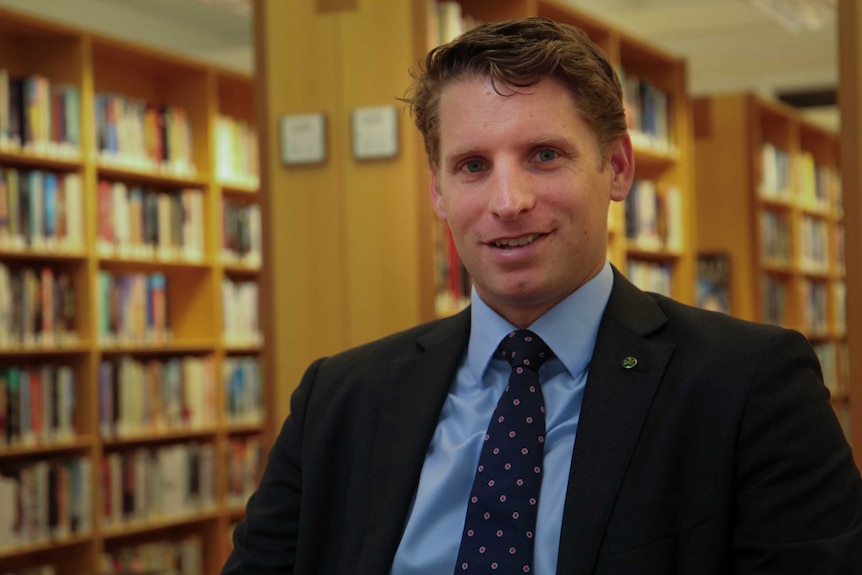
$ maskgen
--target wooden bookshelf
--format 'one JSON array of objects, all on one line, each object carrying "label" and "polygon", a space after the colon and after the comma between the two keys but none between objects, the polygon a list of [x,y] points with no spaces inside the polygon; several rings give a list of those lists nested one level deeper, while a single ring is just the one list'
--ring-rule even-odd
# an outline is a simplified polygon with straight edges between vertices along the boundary
[{"label": "wooden bookshelf", "polygon": [[[310,3],[283,3],[276,0],[259,0],[255,5],[255,32],[262,133],[263,189],[279,191],[262,198],[271,233],[264,240],[270,246],[305,246],[265,262],[264,268],[271,278],[267,335],[281,352],[269,368],[284,387],[278,388],[278,420],[287,414],[288,398],[310,360],[448,313],[434,305],[440,298],[439,262],[435,259],[441,235],[428,199],[429,174],[420,137],[403,105],[397,101],[410,85],[408,72],[439,39],[437,3],[420,0],[394,3],[378,0],[359,3],[344,0]],[[648,242],[626,237],[625,206],[611,206],[609,259],[626,272],[632,262],[670,270],[666,277],[672,297],[693,302],[694,254],[691,222],[693,218],[691,116],[684,61],[554,0],[465,0],[456,4],[462,16],[481,21],[541,15],[583,27],[628,79],[641,79],[666,96],[667,137],[657,141],[636,135],[636,177],[654,182],[662,200],[674,194],[677,244],[671,245],[661,236]],[[397,105],[399,149],[394,159],[358,160],[351,155],[350,113],[360,106]],[[323,163],[285,166],[279,160],[278,122],[283,115],[321,113],[326,117],[327,157]],[[295,269],[305,272],[298,280]]]},{"label": "wooden bookshelf", "polygon": [[849,388],[846,309],[844,226],[838,135],[805,120],[796,109],[743,92],[695,99],[694,104],[697,193],[697,245],[706,252],[728,254],[730,263],[729,286],[730,313],[746,319],[782,325],[801,331],[809,338],[820,356],[825,380],[833,395],[833,405],[849,435]]},{"label": "wooden bookshelf", "polygon": [[[839,74],[841,79],[838,85],[841,117],[840,144],[841,149],[842,185],[847,192],[844,196],[846,282],[848,294],[862,294],[862,194],[849,192],[862,189],[862,165],[857,161],[862,154],[862,116],[860,104],[862,89],[862,24],[859,4],[851,0],[838,0]],[[858,297],[847,297],[848,355],[850,359],[850,374],[852,383],[850,387],[851,419],[854,424],[851,430],[852,442],[857,466],[862,469],[862,409],[862,387],[859,383],[859,375],[862,371],[862,300]]]},{"label": "wooden bookshelf", "polygon": [[[226,535],[239,518],[262,465],[262,448],[271,438],[263,366],[267,347],[258,323],[262,274],[262,240],[254,80],[244,75],[0,9],[0,211],[0,286],[4,308],[0,309],[0,404],[0,514],[0,572],[14,572],[50,565],[58,575],[103,574],[106,557],[132,556],[146,545],[163,559],[179,553],[206,575],[216,574],[227,556]],[[21,80],[24,108],[11,125],[6,78]],[[12,520],[20,486],[25,485],[26,526]],[[10,380],[16,388],[15,438],[10,437]],[[9,208],[12,178],[24,207]]]}]

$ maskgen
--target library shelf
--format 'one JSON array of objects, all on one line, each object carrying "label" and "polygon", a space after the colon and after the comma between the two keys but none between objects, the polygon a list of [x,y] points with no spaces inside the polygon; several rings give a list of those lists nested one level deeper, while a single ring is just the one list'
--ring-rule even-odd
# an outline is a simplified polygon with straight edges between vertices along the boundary
[{"label": "library shelf", "polygon": [[[243,436],[264,443],[269,433],[263,369],[247,369],[235,377],[232,357],[240,355],[246,363],[261,364],[268,345],[258,332],[253,344],[233,346],[224,325],[228,314],[237,325],[256,325],[258,312],[257,286],[265,279],[248,263],[261,261],[261,243],[243,236],[236,259],[225,259],[236,247],[226,245],[224,205],[240,202],[243,220],[259,232],[260,185],[256,133],[255,82],[250,76],[5,9],[0,11],[0,293],[12,306],[0,308],[0,527],[0,541],[13,541],[14,547],[0,548],[2,572],[49,565],[57,575],[86,575],[99,572],[109,556],[135,554],[141,545],[200,541],[184,546],[204,575],[215,575],[225,559],[223,537],[238,517],[226,505],[228,468],[224,453],[237,438],[228,415],[227,380],[259,419]],[[168,491],[176,504],[206,492],[206,506],[163,517],[147,493],[138,493],[122,478],[150,476],[154,469],[165,475],[166,484],[194,485],[190,492]],[[13,504],[23,493],[36,506],[26,525],[16,519]],[[127,491],[117,508],[117,489]],[[169,476],[178,465],[187,475]],[[234,290],[245,295],[227,301]]]}]

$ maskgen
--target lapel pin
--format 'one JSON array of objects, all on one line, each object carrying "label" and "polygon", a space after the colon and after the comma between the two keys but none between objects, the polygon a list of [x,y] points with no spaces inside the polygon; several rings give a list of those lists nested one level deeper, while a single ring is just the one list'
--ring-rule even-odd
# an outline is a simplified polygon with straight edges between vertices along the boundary
[{"label": "lapel pin", "polygon": [[637,360],[635,357],[629,356],[622,360],[622,364],[623,368],[627,369],[631,369],[637,365]]}]

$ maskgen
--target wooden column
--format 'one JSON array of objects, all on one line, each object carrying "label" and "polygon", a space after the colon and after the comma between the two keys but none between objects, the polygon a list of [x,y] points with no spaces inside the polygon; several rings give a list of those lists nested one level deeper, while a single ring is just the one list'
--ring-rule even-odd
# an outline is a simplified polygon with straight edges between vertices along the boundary
[{"label": "wooden column", "polygon": [[[421,163],[421,142],[403,105],[396,100],[410,84],[409,68],[413,65],[419,1],[395,2],[384,0],[326,0],[310,1],[255,0],[256,99],[262,170],[261,177],[264,237],[263,327],[269,342],[265,368],[268,393],[277,427],[289,411],[288,399],[311,360],[416,324],[420,318],[418,238],[420,202],[428,202],[426,190],[416,190],[417,173],[427,171]],[[351,114],[357,107],[397,105],[399,126],[399,152],[393,159],[356,160],[351,147]],[[323,163],[287,166],[280,161],[279,120],[286,114],[323,113],[326,124],[327,155]]]},{"label": "wooden column", "polygon": [[839,0],[838,10],[839,46],[839,100],[841,119],[841,166],[844,209],[846,262],[847,323],[850,370],[850,382],[852,430],[852,440],[857,465],[862,466],[862,8],[857,0]]}]

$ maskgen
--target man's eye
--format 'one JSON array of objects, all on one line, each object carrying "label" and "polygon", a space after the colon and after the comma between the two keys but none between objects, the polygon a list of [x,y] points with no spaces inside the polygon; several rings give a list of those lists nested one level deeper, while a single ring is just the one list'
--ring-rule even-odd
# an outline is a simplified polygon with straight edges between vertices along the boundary
[{"label": "man's eye", "polygon": [[472,173],[481,172],[484,168],[484,163],[479,160],[469,160],[463,164],[462,169],[467,172]]},{"label": "man's eye", "polygon": [[557,158],[558,155],[556,151],[548,149],[543,149],[538,152],[536,157],[540,162],[544,162],[551,161]]}]

